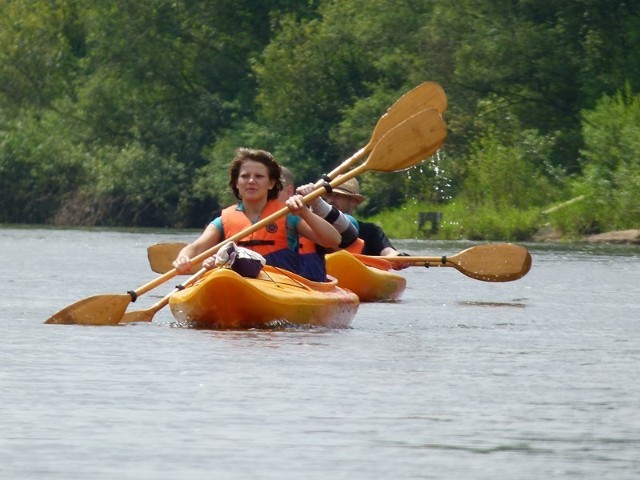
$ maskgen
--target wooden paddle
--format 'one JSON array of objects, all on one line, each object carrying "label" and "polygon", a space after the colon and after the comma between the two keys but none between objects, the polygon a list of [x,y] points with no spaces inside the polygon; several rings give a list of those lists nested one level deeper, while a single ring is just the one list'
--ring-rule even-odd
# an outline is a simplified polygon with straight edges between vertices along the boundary
[{"label": "wooden paddle", "polygon": [[376,256],[354,255],[366,265],[368,259],[383,259],[388,262],[395,263],[409,263],[413,266],[438,267],[453,267],[470,278],[490,282],[507,282],[520,279],[529,272],[532,262],[531,256],[527,249],[520,245],[508,244],[485,244],[471,247],[451,256],[432,257],[412,256],[386,256],[382,257]]},{"label": "wooden paddle", "polygon": [[[419,162],[442,145],[446,138],[446,126],[439,112],[433,108],[415,114],[384,134],[374,147],[368,159],[350,172],[340,176],[330,182],[330,187],[334,188],[368,170],[391,172],[405,169]],[[112,294],[92,296],[77,302],[61,310],[44,322],[54,324],[115,325],[121,321],[129,304],[143,294],[176,276],[178,271],[172,269],[154,280],[126,294]],[[248,228],[203,252],[191,260],[196,264],[215,253],[227,243],[237,241],[266,226],[288,213],[289,209],[285,207]],[[304,197],[304,202],[307,203],[325,194],[328,188],[324,186],[315,190]],[[197,275],[198,277],[205,273],[203,268]],[[169,295],[163,299],[167,304]]]},{"label": "wooden paddle", "polygon": [[[485,244],[471,247],[452,256],[435,257],[415,256],[370,256],[357,254],[353,255],[367,266],[384,269],[391,263],[408,263],[412,266],[433,267],[453,267],[470,278],[490,282],[507,282],[516,280],[526,275],[531,267],[531,257],[526,248],[512,244]],[[172,268],[172,262],[186,243],[158,243],[147,247],[147,253],[151,269],[155,272],[164,273]]]},{"label": "wooden paddle", "polygon": [[[331,180],[350,168],[363,158],[370,154],[373,148],[386,133],[407,119],[423,110],[434,109],[443,114],[447,107],[447,97],[441,86],[434,82],[424,82],[403,95],[396,101],[378,121],[368,143],[352,156],[344,161],[337,167],[325,176]],[[439,146],[430,152],[426,152],[425,158],[431,156]],[[325,179],[314,184],[316,188],[320,187]]]},{"label": "wooden paddle", "polygon": [[[171,243],[157,243],[147,247],[147,255],[152,272],[153,271],[161,274],[173,269],[173,262],[177,257],[178,254],[188,243],[176,242]],[[192,270],[188,273],[192,274],[201,268],[201,263],[197,265],[192,263]]]},{"label": "wooden paddle", "polygon": [[199,267],[201,268],[188,279],[166,295],[162,299],[146,309],[137,310],[125,313],[119,323],[151,322],[156,313],[168,304],[171,296],[178,291],[187,287],[194,283],[210,270],[203,267]]}]

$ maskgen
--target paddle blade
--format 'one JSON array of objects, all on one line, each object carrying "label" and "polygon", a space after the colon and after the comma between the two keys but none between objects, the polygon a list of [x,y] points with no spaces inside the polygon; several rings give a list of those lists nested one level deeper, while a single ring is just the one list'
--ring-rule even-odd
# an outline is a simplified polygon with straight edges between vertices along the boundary
[{"label": "paddle blade", "polygon": [[403,170],[416,164],[435,153],[443,144],[447,135],[446,125],[440,113],[434,109],[426,109],[412,116],[387,132],[374,147],[370,157],[356,170],[374,170],[388,172]]},{"label": "paddle blade", "polygon": [[379,120],[369,143],[372,146],[376,144],[384,134],[413,115],[427,109],[433,108],[441,114],[447,109],[447,97],[442,87],[438,84],[434,82],[424,82],[403,95],[395,102]]},{"label": "paddle blade", "polygon": [[46,324],[68,324],[91,325],[101,326],[108,325],[115,325],[119,323],[127,307],[131,301],[130,295],[115,295],[99,295],[86,298],[66,307],[55,314],[44,322]]},{"label": "paddle blade", "polygon": [[450,264],[469,277],[488,282],[507,282],[520,279],[528,273],[531,267],[532,259],[527,249],[521,246],[512,244],[486,244],[472,247],[450,257],[446,257],[446,263]]},{"label": "paddle blade", "polygon": [[529,272],[532,262],[531,256],[525,247],[512,244],[485,244],[472,247],[451,256],[432,257],[422,256],[394,256],[374,257],[361,255],[357,257],[366,264],[366,259],[384,259],[387,263],[406,264],[410,266],[445,267],[453,267],[468,277],[487,282],[507,282],[516,280],[523,277]]},{"label": "paddle blade", "polygon": [[[151,245],[147,248],[147,253],[150,266],[153,271],[157,273],[165,273],[173,269],[173,263],[179,252],[188,244],[176,242],[174,243],[159,243]],[[201,268],[201,261],[200,263],[193,265],[190,273],[193,274]]]},{"label": "paddle blade", "polygon": [[[447,107],[447,98],[445,93],[441,86],[434,82],[424,82],[400,97],[385,113],[378,121],[375,127],[371,138],[366,146],[361,149],[327,175],[330,179],[334,179],[337,175],[341,174],[354,165],[363,158],[370,154],[373,148],[386,133],[413,115],[425,110],[432,108],[443,114]],[[319,187],[322,185],[322,180],[315,185]]]},{"label": "paddle blade", "polygon": [[148,309],[142,310],[133,311],[125,313],[120,322],[121,323],[149,322],[152,321],[155,314],[159,309]]}]

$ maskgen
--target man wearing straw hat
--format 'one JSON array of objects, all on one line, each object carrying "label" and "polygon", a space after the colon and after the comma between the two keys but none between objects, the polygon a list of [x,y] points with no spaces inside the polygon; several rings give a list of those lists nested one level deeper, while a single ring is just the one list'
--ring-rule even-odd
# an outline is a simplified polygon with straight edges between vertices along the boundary
[{"label": "man wearing straw hat", "polygon": [[[381,227],[374,223],[358,221],[359,231],[359,237],[364,240],[365,244],[363,252],[366,255],[397,256],[402,254],[396,250]],[[324,195],[323,197],[327,202],[347,215],[353,215],[355,209],[359,205],[366,199],[360,192],[359,181],[355,178],[353,178],[334,188],[332,192]],[[406,268],[407,265],[394,263],[394,268],[399,269]]]}]

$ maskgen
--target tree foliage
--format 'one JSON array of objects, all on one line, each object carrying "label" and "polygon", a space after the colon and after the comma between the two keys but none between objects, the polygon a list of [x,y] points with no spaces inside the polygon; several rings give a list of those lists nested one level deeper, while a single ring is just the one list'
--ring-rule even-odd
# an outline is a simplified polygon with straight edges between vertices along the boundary
[{"label": "tree foliage", "polygon": [[[294,170],[299,181],[313,181],[366,144],[378,119],[400,95],[425,80],[440,82],[449,96],[447,145],[428,161],[401,174],[365,174],[360,181],[369,198],[360,211],[370,214],[408,202],[465,203],[467,209],[541,207],[584,191],[594,203],[612,184],[606,200],[621,206],[613,224],[622,227],[636,221],[638,166],[630,160],[636,153],[634,103],[640,88],[640,3],[587,0],[544,2],[529,0],[397,0],[327,0],[290,1],[214,0],[206,2],[153,0],[5,0],[0,3],[0,157],[2,221],[127,225],[200,226],[217,210],[231,200],[226,185],[227,165],[238,145],[270,149],[282,163]],[[604,214],[584,221],[582,229],[605,228]]]},{"label": "tree foliage", "polygon": [[640,224],[640,95],[633,95],[628,88],[611,96],[604,96],[593,109],[584,112],[583,133],[586,142],[581,152],[584,165],[584,175],[576,179],[573,186],[576,194],[584,195],[586,199],[573,209],[579,209],[580,224],[567,226],[567,219],[561,216],[555,221],[566,230],[574,230],[580,233],[598,233],[609,230],[630,228]]}]

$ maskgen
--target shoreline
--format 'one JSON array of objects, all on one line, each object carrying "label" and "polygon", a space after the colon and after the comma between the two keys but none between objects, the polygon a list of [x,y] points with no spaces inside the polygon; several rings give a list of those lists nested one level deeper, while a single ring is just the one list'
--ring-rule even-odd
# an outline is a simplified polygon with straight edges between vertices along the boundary
[{"label": "shoreline", "polygon": [[585,241],[592,243],[603,243],[626,244],[636,244],[640,245],[640,229],[633,229],[631,230],[626,230],[606,232],[605,233],[592,235],[585,237]]},{"label": "shoreline", "polygon": [[[547,242],[572,243],[580,243],[625,244],[640,245],[640,228],[607,232],[603,233],[584,236],[578,239],[570,239],[563,238],[562,232],[548,225],[540,229],[530,241],[543,243]],[[120,231],[127,232],[167,234],[191,233],[200,231],[200,229],[192,228],[173,228],[151,227],[116,227],[94,226],[65,226],[45,224],[6,224],[0,223],[0,229],[6,228],[25,229],[34,229],[32,228],[55,230],[71,230]]]},{"label": "shoreline", "polygon": [[[590,235],[582,237],[579,241],[587,243],[629,244],[640,245],[640,228],[638,229],[633,229],[607,232],[599,234]],[[563,240],[561,231],[547,227],[540,230],[534,237],[534,241],[539,242],[562,242]]]}]

